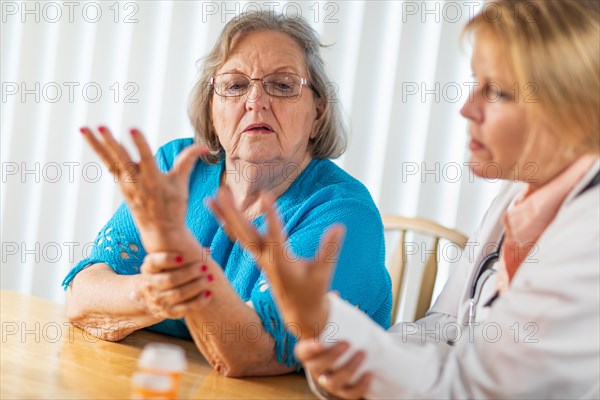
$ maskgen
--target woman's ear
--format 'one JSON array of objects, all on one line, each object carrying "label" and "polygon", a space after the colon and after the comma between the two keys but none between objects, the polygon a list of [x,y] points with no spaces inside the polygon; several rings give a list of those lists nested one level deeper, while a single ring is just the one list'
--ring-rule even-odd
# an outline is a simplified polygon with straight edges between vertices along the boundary
[{"label": "woman's ear", "polygon": [[325,110],[325,106],[323,98],[319,97],[318,97],[316,101],[316,109],[317,115],[316,120],[318,120],[322,117]]},{"label": "woman's ear", "polygon": [[313,128],[310,137],[310,139],[314,139],[316,137],[317,133],[317,127],[320,123],[320,121],[323,116],[325,109],[324,100],[320,97],[316,99],[315,103],[316,117],[313,123]]}]

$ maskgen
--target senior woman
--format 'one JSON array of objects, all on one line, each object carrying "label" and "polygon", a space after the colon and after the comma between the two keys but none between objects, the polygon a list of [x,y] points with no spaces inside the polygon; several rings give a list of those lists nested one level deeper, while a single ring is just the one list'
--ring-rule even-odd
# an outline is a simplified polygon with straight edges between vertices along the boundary
[{"label": "senior woman", "polygon": [[[300,340],[296,350],[319,395],[341,398],[591,398],[600,397],[600,311],[600,160],[600,53],[597,46],[600,33],[600,1],[561,1],[499,0],[489,3],[495,11],[493,20],[484,11],[467,24],[466,31],[475,37],[472,66],[478,84],[460,113],[469,120],[471,164],[476,175],[509,180],[489,209],[476,234],[469,241],[471,248],[465,252],[435,304],[417,324],[399,323],[386,332],[336,296],[326,295],[332,263],[321,260],[299,269],[277,254],[272,258],[255,252],[273,283],[272,288],[285,319],[301,326],[335,324],[336,332],[324,330],[313,340]],[[269,229],[264,237],[242,221],[226,192],[212,205],[223,220],[237,227],[232,233],[254,243],[285,243],[274,209],[267,212]],[[340,228],[331,229],[326,242],[341,242]],[[492,162],[501,176],[487,174]]]},{"label": "senior woman", "polygon": [[[240,242],[231,242],[203,201],[221,189],[228,191],[247,220],[260,230],[265,222],[259,192],[269,192],[277,201],[294,254],[310,257],[316,252],[320,232],[334,222],[343,222],[349,229],[346,244],[339,255],[339,267],[331,287],[383,326],[389,325],[391,305],[390,280],[384,266],[383,228],[376,208],[365,187],[326,158],[338,157],[345,149],[345,136],[338,109],[325,89],[328,80],[319,52],[320,44],[317,35],[302,18],[289,19],[272,13],[250,13],[233,18],[225,27],[217,43],[202,64],[201,75],[191,99],[190,117],[195,130],[196,145],[192,139],[175,140],[161,147],[154,158],[141,132],[134,129],[130,132],[141,156],[136,164],[107,128],[99,127],[100,136],[85,127],[81,133],[117,177],[126,201],[99,233],[90,256],[75,266],[62,283],[67,291],[67,316],[74,324],[104,339],[119,340],[136,330],[147,327],[159,332],[191,338],[213,367],[226,376],[271,375],[297,370],[293,349],[299,332],[282,322],[265,277]],[[328,249],[324,255],[338,253],[339,249]]]}]

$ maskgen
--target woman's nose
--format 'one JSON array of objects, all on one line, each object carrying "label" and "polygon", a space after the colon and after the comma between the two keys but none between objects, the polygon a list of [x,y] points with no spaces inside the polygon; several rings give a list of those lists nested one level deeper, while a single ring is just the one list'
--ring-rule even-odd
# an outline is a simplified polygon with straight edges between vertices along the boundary
[{"label": "woman's nose", "polygon": [[475,89],[471,92],[461,108],[460,113],[464,118],[477,122],[481,121],[483,114],[481,108],[481,101],[480,90]]},{"label": "woman's nose", "polygon": [[248,111],[252,110],[261,109],[268,109],[270,103],[270,99],[268,95],[264,92],[264,88],[262,86],[262,82],[252,80],[249,85],[250,86],[246,95],[246,107]]}]

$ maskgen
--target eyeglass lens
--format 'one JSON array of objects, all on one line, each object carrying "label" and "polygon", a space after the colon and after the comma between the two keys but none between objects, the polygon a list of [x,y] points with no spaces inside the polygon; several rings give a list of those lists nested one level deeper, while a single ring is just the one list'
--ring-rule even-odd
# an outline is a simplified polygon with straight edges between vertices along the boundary
[{"label": "eyeglass lens", "polygon": [[[264,91],[271,96],[280,97],[292,97],[300,95],[301,85],[301,78],[292,74],[284,73],[276,73],[265,76],[261,79]],[[218,95],[226,97],[237,97],[245,95],[251,87],[251,82],[259,79],[251,79],[247,76],[243,74],[233,73],[226,73],[215,76],[214,87],[215,91]]]}]

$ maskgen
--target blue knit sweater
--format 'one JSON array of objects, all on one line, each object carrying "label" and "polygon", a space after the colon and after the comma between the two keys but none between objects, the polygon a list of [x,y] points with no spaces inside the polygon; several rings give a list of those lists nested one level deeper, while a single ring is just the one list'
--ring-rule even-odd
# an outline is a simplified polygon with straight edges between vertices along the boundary
[{"label": "blue knit sweater", "polygon": [[[382,224],[378,211],[365,187],[329,160],[313,159],[297,177],[291,169],[289,180],[295,179],[289,188],[276,202],[294,255],[313,258],[325,229],[335,223],[345,224],[347,232],[331,288],[339,292],[342,298],[357,306],[385,329],[389,326],[392,302],[390,278],[384,266],[384,241]],[[215,196],[225,164],[223,160],[213,165],[199,161],[193,170],[190,179],[190,198],[186,224],[201,244],[210,249],[212,257],[223,269],[233,288],[244,301],[251,301],[265,328],[274,337],[277,359],[289,366],[297,364],[292,350],[297,339],[285,329],[270,291],[268,282],[250,254],[237,242],[231,242],[204,203],[205,198]],[[87,266],[96,263],[106,263],[119,274],[138,274],[146,253],[128,207],[123,203],[97,236],[89,257],[82,260],[72,269],[63,281],[64,289],[68,287],[75,275]],[[161,147],[156,156],[157,165],[164,172],[170,170],[178,153],[193,143],[193,139],[177,139]],[[184,338],[191,337],[183,319],[162,321],[148,329]],[[264,217],[260,216],[252,222],[262,232],[265,228]],[[244,171],[239,171],[238,179],[244,179]]]}]

